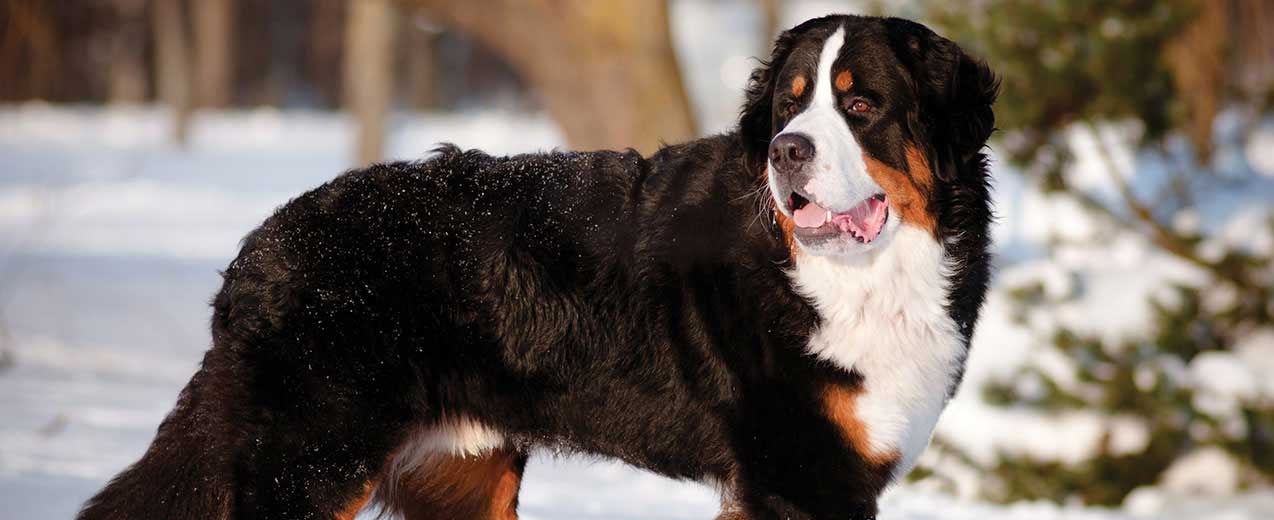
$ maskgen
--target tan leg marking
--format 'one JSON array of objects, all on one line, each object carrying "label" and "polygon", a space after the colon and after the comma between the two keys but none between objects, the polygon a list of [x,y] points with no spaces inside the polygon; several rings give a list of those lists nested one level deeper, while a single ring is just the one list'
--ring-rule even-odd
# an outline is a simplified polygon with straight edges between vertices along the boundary
[{"label": "tan leg marking", "polygon": [[498,449],[480,456],[438,455],[438,460],[422,466],[405,476],[399,484],[401,492],[396,495],[397,503],[389,505],[392,509],[401,512],[407,520],[473,519],[494,520],[516,520],[518,495],[526,456],[510,449]]},{"label": "tan leg marking", "polygon": [[858,390],[840,385],[831,384],[824,389],[823,400],[825,412],[832,423],[836,425],[851,448],[868,462],[874,465],[884,465],[896,462],[901,457],[898,452],[877,453],[871,450],[868,427],[857,417],[856,406],[856,399]]}]

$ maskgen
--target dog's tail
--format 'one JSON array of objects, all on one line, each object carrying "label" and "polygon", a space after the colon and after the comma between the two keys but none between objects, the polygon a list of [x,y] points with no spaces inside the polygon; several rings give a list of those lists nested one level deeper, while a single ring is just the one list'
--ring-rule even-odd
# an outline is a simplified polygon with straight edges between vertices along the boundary
[{"label": "dog's tail", "polygon": [[225,519],[230,517],[233,506],[233,450],[220,433],[222,423],[210,413],[209,390],[206,386],[209,359],[205,358],[205,364],[181,393],[174,409],[161,424],[154,440],[141,459],[116,477],[102,490],[85,504],[78,517],[83,520],[161,519],[192,518]]}]

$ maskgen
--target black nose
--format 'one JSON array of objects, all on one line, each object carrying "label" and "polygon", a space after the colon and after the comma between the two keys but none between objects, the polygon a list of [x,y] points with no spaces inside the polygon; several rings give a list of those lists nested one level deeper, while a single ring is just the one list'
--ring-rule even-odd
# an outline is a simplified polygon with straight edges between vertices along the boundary
[{"label": "black nose", "polygon": [[815,151],[813,143],[807,138],[800,134],[791,133],[778,135],[771,141],[769,151],[769,159],[774,168],[785,173],[791,173],[797,171],[802,166],[813,158]]}]

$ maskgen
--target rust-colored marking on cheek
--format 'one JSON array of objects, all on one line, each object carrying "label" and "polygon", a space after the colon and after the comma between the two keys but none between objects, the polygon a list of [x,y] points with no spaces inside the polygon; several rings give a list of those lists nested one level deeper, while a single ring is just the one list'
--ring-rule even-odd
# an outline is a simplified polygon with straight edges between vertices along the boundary
[{"label": "rust-colored marking on cheek", "polygon": [[790,91],[794,97],[798,97],[802,95],[807,85],[807,79],[803,76],[797,76],[792,81]]},{"label": "rust-colored marking on cheek", "polygon": [[[785,242],[788,248],[791,259],[794,261],[799,253],[799,247],[794,236],[795,226],[794,221],[781,212],[777,207],[772,209],[775,220],[779,226]],[[763,172],[763,181],[768,187],[768,166]]]},{"label": "rust-colored marking on cheek", "polygon": [[835,78],[834,85],[837,90],[841,92],[847,92],[853,85],[853,76],[849,70],[842,70]]},{"label": "rust-colored marking on cheek", "polygon": [[883,188],[889,200],[891,209],[897,212],[903,223],[919,227],[936,236],[937,229],[935,217],[930,210],[928,199],[929,194],[932,190],[932,173],[922,155],[915,146],[907,146],[906,157],[911,175],[891,167],[868,155],[863,156],[868,172],[875,182]]},{"label": "rust-colored marking on cheek", "polygon": [[897,451],[892,451],[884,453],[876,453],[871,448],[868,428],[858,417],[856,407],[856,400],[858,392],[854,389],[842,385],[830,384],[825,387],[823,397],[824,411],[831,422],[838,428],[850,447],[866,461],[871,464],[881,466],[894,463],[901,457]]},{"label": "rust-colored marking on cheek", "polygon": [[775,218],[779,226],[792,259],[795,260],[799,253],[799,247],[794,236],[795,222],[780,211],[776,209],[774,211]]},{"label": "rust-colored marking on cheek", "polygon": [[926,158],[919,148],[913,144],[909,144],[906,148],[905,152],[908,168],[911,174],[911,177],[916,183],[920,189],[926,192],[932,192],[933,186],[933,175]]}]

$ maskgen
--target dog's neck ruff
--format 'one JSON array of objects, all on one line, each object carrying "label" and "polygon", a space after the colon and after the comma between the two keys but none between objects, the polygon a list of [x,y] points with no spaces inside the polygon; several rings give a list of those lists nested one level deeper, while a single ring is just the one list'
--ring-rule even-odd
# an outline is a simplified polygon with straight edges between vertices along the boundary
[{"label": "dog's neck ruff", "polygon": [[893,474],[894,480],[908,473],[927,444],[959,370],[966,343],[946,308],[949,292],[948,267],[943,248],[932,236],[917,227],[900,225],[887,247],[880,248],[859,258],[846,259],[806,254],[797,255],[795,266],[789,273],[798,291],[813,303],[821,320],[806,346],[810,354],[862,376],[862,388],[854,394],[857,419],[865,428],[870,456],[898,455]]}]

